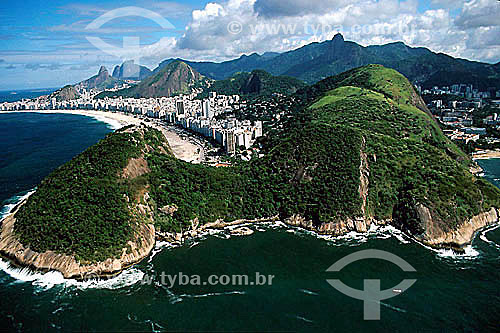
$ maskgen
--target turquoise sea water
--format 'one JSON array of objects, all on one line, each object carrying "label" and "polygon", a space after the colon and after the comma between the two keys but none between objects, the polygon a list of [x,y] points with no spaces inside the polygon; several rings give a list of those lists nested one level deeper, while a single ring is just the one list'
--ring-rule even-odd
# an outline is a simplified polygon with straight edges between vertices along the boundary
[{"label": "turquoise sea water", "polygon": [[[36,274],[10,267],[5,261],[0,264],[0,328],[12,331],[191,331],[279,331],[320,332],[401,331],[497,331],[500,306],[500,229],[481,232],[463,257],[449,252],[434,252],[412,241],[392,228],[382,228],[365,235],[353,234],[337,239],[320,238],[310,233],[278,224],[262,224],[250,227],[256,232],[250,236],[231,236],[228,230],[208,235],[177,248],[158,247],[152,256],[113,280],[93,282],[64,281],[58,273]],[[6,204],[19,200],[19,196],[31,189],[53,169],[104,136],[111,129],[91,118],[70,115],[0,114],[0,199]],[[327,283],[326,279],[339,279],[353,288],[362,289],[364,279],[380,279],[382,289],[389,289],[404,279],[417,279],[415,285],[401,295],[381,302],[381,321],[363,321],[363,302],[352,299],[338,292]],[[202,286],[168,286],[162,283],[162,273],[170,275],[198,275],[204,280],[213,275],[248,275],[252,278],[257,272],[263,275],[274,275],[273,284],[264,286]],[[379,260],[365,260],[350,264],[339,273],[326,273],[327,268],[343,257],[363,249],[380,249],[396,254],[412,265],[417,272],[405,273],[393,264]],[[500,179],[500,160],[480,161],[486,169],[486,177],[492,180]]]}]

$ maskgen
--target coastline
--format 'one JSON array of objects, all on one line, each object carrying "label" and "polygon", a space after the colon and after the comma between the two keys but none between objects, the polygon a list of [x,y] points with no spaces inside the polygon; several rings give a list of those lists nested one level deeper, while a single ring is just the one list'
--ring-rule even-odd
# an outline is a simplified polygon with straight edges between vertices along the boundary
[{"label": "coastline", "polygon": [[156,242],[155,233],[155,227],[151,224],[142,224],[136,231],[134,239],[128,242],[127,247],[123,249],[121,257],[114,259],[110,258],[104,261],[91,264],[82,264],[73,256],[47,251],[43,253],[36,252],[22,245],[17,238],[14,232],[15,218],[14,216],[19,209],[28,199],[30,195],[26,195],[0,222],[0,257],[10,261],[14,266],[27,267],[40,272],[45,272],[56,271],[61,273],[65,279],[87,280],[99,278],[111,278],[140,262],[148,256],[154,248]]},{"label": "coastline", "polygon": [[[56,271],[61,273],[65,279],[73,279],[82,280],[97,277],[109,278],[117,275],[126,269],[140,262],[149,255],[154,248],[156,241],[156,230],[152,224],[141,225],[136,232],[136,238],[128,243],[128,251],[124,250],[122,256],[116,259],[110,259],[90,265],[80,263],[72,256],[59,254],[49,251],[42,253],[35,252],[20,243],[14,233],[15,214],[36,190],[32,190],[13,204],[0,216],[0,256],[9,261],[13,266],[28,267],[40,272]],[[109,125],[110,129],[115,130],[125,126],[146,124],[159,130],[163,133],[170,146],[176,158],[188,162],[195,163],[200,162],[203,155],[203,150],[191,140],[189,135],[184,135],[178,130],[157,122],[146,121],[126,114],[109,112],[74,110],[24,110],[20,111],[9,111],[1,113],[28,113],[51,114],[69,114],[90,117]]]},{"label": "coastline", "polygon": [[475,160],[495,159],[500,159],[500,150],[486,150],[478,152],[472,154],[472,159]]},{"label": "coastline", "polygon": [[[234,236],[247,236],[253,234],[253,230],[246,227],[250,225],[259,225],[259,223],[281,223],[281,226],[286,228],[291,227],[310,232],[319,237],[325,236],[342,238],[352,232],[369,235],[372,225],[377,227],[390,226],[388,221],[380,222],[372,221],[367,229],[358,230],[355,226],[353,230],[347,229],[339,233],[314,227],[305,223],[298,223],[291,218],[281,222],[277,216],[252,220],[244,219],[227,222],[221,220],[211,223],[200,225],[193,224],[190,229],[182,233],[161,233],[151,224],[144,224],[138,233],[136,240],[128,243],[132,248],[132,252],[128,253],[125,248],[121,259],[110,259],[90,265],[81,264],[73,257],[52,252],[38,253],[22,246],[16,238],[13,232],[15,220],[14,216],[17,211],[28,199],[29,194],[20,200],[0,221],[0,257],[5,259],[15,266],[31,268],[35,271],[43,273],[54,271],[61,273],[65,279],[75,279],[79,281],[114,278],[127,269],[141,262],[152,254],[157,243],[167,242],[171,247],[179,246],[190,240],[196,240],[207,232],[232,228],[229,233]],[[456,230],[445,233],[440,233],[422,238],[404,233],[409,238],[422,246],[435,251],[450,250],[459,254],[466,253],[465,249],[472,244],[473,240],[485,230],[500,227],[500,211],[493,208],[490,212],[486,212],[474,217]]]},{"label": "coastline", "polygon": [[163,126],[154,122],[146,122],[142,119],[121,113],[96,111],[74,110],[22,110],[18,111],[1,111],[0,114],[15,113],[28,113],[51,114],[68,114],[86,116],[108,124],[112,130],[115,130],[128,125],[138,125],[144,123],[161,131],[167,140],[176,158],[177,158],[186,162],[197,163],[200,161],[202,154],[200,147],[180,136],[176,131],[170,130],[165,126]]},{"label": "coastline", "polygon": [[[90,276],[108,277],[113,276],[141,261],[149,255],[154,247],[156,240],[160,239],[152,226],[152,240],[149,249],[145,249],[141,246],[136,247],[141,251],[141,256],[135,256],[135,260],[127,260],[117,259],[117,263],[96,263],[101,268],[83,269],[79,262],[68,264],[71,258],[53,253],[36,253],[27,248],[17,246],[21,244],[14,245],[13,226],[14,215],[18,208],[25,202],[26,198],[17,203],[14,209],[4,219],[0,220],[0,252],[15,263],[30,267],[35,267],[39,271],[45,271],[56,270],[62,273],[66,278],[79,276],[83,278]],[[498,223],[498,214],[496,210],[490,213],[491,217],[477,216],[465,224],[461,228],[449,233],[430,235],[430,242],[426,244],[432,247],[435,242],[435,248],[447,249],[451,248],[459,250],[470,244],[476,235],[486,227],[490,227]],[[308,221],[298,221],[284,220],[286,225],[302,228],[320,235],[342,236],[352,231],[366,233],[372,223],[379,224],[371,219],[359,221],[355,219],[346,221],[340,224],[327,224],[315,227]],[[172,242],[180,240],[181,244],[185,239],[196,238],[201,232],[213,229],[221,229],[231,226],[238,226],[246,224],[270,221],[276,221],[277,217],[259,220],[239,220],[231,222],[218,221],[212,224],[207,224],[199,226],[194,226],[184,234],[173,234]],[[121,126],[144,123],[141,119],[118,113],[114,113],[83,111],[74,112],[70,111],[34,111],[39,113],[54,114],[54,113],[75,114],[93,117],[100,117],[99,121],[117,121]],[[5,251],[2,242],[5,236],[10,239],[9,244],[14,251]],[[158,124],[150,123],[149,124],[161,129],[163,133],[170,132]],[[41,266],[31,261],[31,257],[37,257],[38,263],[42,262]],[[66,274],[56,267],[63,267],[68,272],[79,272]],[[240,233],[244,235],[248,230],[236,230],[236,234]],[[4,228],[10,228],[10,233],[4,234]],[[33,111],[20,111],[28,113]],[[151,235],[151,230],[146,232]],[[64,265],[59,263],[64,260]],[[5,223],[11,220],[11,224]],[[187,142],[184,138],[180,140]]]}]

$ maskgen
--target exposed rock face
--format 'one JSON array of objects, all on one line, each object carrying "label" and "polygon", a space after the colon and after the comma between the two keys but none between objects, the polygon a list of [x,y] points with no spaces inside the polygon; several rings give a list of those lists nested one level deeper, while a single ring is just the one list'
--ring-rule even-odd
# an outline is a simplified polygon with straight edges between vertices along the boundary
[{"label": "exposed rock face", "polygon": [[153,73],[146,67],[135,64],[133,60],[129,61],[125,61],[121,66],[116,66],[113,72],[112,77],[121,80],[142,80],[148,77]]},{"label": "exposed rock face", "polygon": [[89,265],[85,265],[78,262],[75,257],[56,253],[49,251],[42,253],[35,252],[23,246],[18,240],[14,232],[14,228],[15,220],[14,215],[22,204],[20,204],[13,213],[4,219],[1,227],[0,238],[0,254],[8,258],[19,265],[30,267],[43,271],[58,271],[62,273],[65,278],[72,278],[81,280],[108,276],[112,276],[119,273],[123,270],[139,262],[149,255],[155,244],[155,229],[153,225],[141,224],[136,233],[134,241],[127,242],[130,249],[124,248],[122,255],[119,259],[108,259],[105,261]]},{"label": "exposed rock face", "polygon": [[339,236],[347,233],[352,231],[361,232],[366,232],[370,229],[371,224],[376,222],[369,219],[361,218],[361,217],[354,219],[349,218],[345,220],[336,222],[324,223],[318,226],[315,226],[312,221],[307,221],[301,216],[295,215],[290,218],[285,220],[287,224],[316,232],[319,234]]},{"label": "exposed rock face", "polygon": [[110,76],[108,70],[102,65],[98,73],[98,74],[86,80],[79,83],[78,86],[82,87],[86,89],[94,89],[103,90],[107,88],[112,88],[116,86],[120,81]]},{"label": "exposed rock face", "polygon": [[131,158],[127,166],[123,171],[123,173],[122,177],[124,178],[133,179],[141,176],[150,172],[151,172],[150,167],[149,169],[148,164],[144,157],[142,156],[143,157],[132,159]]},{"label": "exposed rock face", "polygon": [[360,151],[360,158],[361,162],[359,167],[360,173],[359,195],[362,201],[361,208],[362,216],[354,218],[349,218],[342,221],[337,221],[328,223],[324,223],[318,226],[314,225],[313,221],[307,221],[301,216],[295,215],[285,221],[287,224],[316,232],[320,234],[335,235],[342,235],[352,231],[361,232],[367,232],[369,229],[372,223],[376,223],[371,218],[367,216],[366,210],[369,186],[369,168],[367,156],[363,151],[365,144],[365,139],[363,138],[362,148]]},{"label": "exposed rock face", "polygon": [[[471,243],[477,231],[495,224],[499,222],[500,215],[500,211],[494,208],[487,212],[484,212],[472,218],[453,231],[443,231],[442,227],[433,218],[430,210],[423,205],[419,205],[415,208],[421,225],[424,234],[415,236],[415,238],[430,246],[438,248],[452,248],[459,249]],[[360,178],[359,193],[362,200],[361,210],[364,217],[349,218],[342,221],[337,221],[328,223],[324,223],[318,226],[314,225],[313,221],[307,221],[301,216],[296,215],[284,221],[287,224],[316,232],[320,234],[332,235],[336,236],[345,234],[352,231],[361,232],[367,232],[372,224],[379,225],[391,224],[394,221],[377,221],[367,215],[366,210],[369,186],[369,167],[367,157],[362,148],[361,153]]]},{"label": "exposed rock face", "polygon": [[444,231],[436,225],[433,220],[429,209],[420,204],[417,208],[418,213],[425,230],[424,234],[417,238],[428,245],[435,247],[453,247],[460,248],[470,243],[477,231],[489,226],[493,225],[499,222],[499,212],[494,208],[487,212],[484,212],[474,217],[467,221],[455,230],[447,232]]}]

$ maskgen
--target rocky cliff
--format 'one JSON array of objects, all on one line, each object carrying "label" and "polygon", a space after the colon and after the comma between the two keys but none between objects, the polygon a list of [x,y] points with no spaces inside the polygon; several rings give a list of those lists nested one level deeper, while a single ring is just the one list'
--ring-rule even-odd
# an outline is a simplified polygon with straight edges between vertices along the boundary
[{"label": "rocky cliff", "polygon": [[436,224],[431,215],[430,210],[422,205],[418,205],[417,210],[420,220],[423,225],[424,233],[421,235],[417,236],[417,239],[430,246],[434,247],[457,248],[461,248],[471,243],[477,231],[493,225],[499,222],[499,213],[496,208],[492,208],[488,211],[480,214],[468,220],[457,228],[453,230],[445,231]]}]

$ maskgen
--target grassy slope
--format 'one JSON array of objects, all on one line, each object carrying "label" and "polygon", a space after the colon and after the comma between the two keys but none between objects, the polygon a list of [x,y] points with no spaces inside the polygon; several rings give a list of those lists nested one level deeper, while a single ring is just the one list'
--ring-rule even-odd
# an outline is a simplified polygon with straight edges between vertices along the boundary
[{"label": "grassy slope", "polygon": [[[221,218],[228,221],[244,218],[250,219],[278,215],[283,219],[298,214],[317,224],[339,221],[360,216],[362,203],[359,195],[361,151],[367,154],[369,169],[369,186],[367,214],[378,219],[394,218],[401,228],[417,233],[423,232],[415,214],[415,205],[422,204],[430,209],[436,223],[444,230],[452,229],[467,219],[493,206],[500,207],[500,191],[490,184],[469,174],[467,157],[446,139],[426,110],[418,108],[421,104],[408,81],[398,73],[379,66],[367,66],[327,79],[294,95],[298,109],[287,117],[261,142],[263,157],[240,163],[231,168],[216,168],[182,162],[156,149],[143,149],[147,146],[160,146],[164,140],[157,131],[148,131],[141,137],[127,133],[115,133],[56,171],[46,179],[17,215],[16,230],[24,244],[37,251],[51,250],[75,255],[86,260],[100,260],[117,255],[131,236],[134,223],[140,223],[141,217],[129,211],[124,195],[134,199],[136,191],[147,190],[151,193],[148,206],[153,208],[156,226],[165,231],[188,229],[194,218],[205,224]],[[142,151],[151,171],[132,182],[120,180],[119,174],[131,157],[137,157]]]},{"label": "grassy slope", "polygon": [[[380,219],[399,217],[407,223],[411,208],[418,204],[422,204],[431,209],[433,216],[444,230],[455,227],[467,219],[493,206],[499,207],[500,192],[495,188],[470,174],[467,169],[469,161],[461,151],[444,136],[428,113],[417,108],[419,104],[413,95],[413,90],[406,79],[395,71],[378,66],[367,66],[357,70],[351,75],[337,83],[338,88],[331,90],[323,97],[316,100],[310,107],[315,122],[336,124],[359,129],[367,140],[367,153],[369,153],[370,175],[369,208],[371,214]],[[419,231],[417,221],[410,221],[410,225],[403,226],[415,232]],[[362,87],[349,86],[354,83]]]}]

